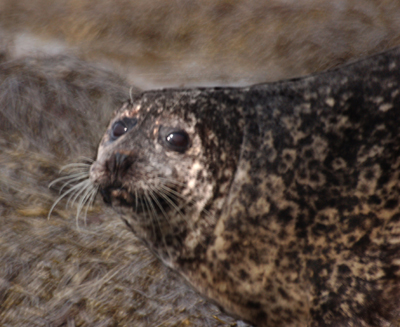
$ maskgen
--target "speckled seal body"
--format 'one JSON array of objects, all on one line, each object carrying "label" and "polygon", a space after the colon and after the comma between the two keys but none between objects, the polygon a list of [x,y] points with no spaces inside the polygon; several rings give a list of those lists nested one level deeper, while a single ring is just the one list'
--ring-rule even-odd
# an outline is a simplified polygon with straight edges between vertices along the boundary
[{"label": "speckled seal body", "polygon": [[[91,166],[90,179],[99,187],[104,199],[114,207],[131,230],[167,265],[177,271],[198,291],[221,306],[227,312],[259,326],[397,326],[400,315],[400,219],[399,196],[400,152],[400,49],[391,51],[333,71],[300,79],[245,88],[224,88],[151,91],[139,95],[117,112],[99,147],[97,161]],[[176,136],[180,142],[168,142]]]}]

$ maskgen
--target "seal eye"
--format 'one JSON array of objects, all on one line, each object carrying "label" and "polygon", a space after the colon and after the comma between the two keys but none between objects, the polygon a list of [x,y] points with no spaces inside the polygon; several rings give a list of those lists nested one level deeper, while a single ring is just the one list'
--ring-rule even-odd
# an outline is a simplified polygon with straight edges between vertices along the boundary
[{"label": "seal eye", "polygon": [[121,121],[118,121],[113,125],[112,130],[112,136],[114,139],[118,138],[127,132],[128,129],[126,125]]},{"label": "seal eye", "polygon": [[176,131],[171,133],[166,136],[166,140],[167,142],[173,150],[180,152],[184,152],[188,146],[189,144],[189,137],[187,133],[183,131]]}]

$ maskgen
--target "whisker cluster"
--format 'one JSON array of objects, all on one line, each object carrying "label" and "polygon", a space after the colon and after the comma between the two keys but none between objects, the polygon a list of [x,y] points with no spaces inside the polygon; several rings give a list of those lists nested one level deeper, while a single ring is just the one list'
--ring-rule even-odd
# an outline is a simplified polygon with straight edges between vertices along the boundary
[{"label": "whisker cluster", "polygon": [[[148,208],[150,216],[156,215],[158,210],[165,219],[165,221],[172,229],[171,219],[174,219],[173,214],[189,223],[185,216],[183,211],[187,205],[191,203],[187,198],[174,188],[178,188],[184,184],[168,178],[158,177],[161,182],[157,187],[149,185],[147,185],[148,189],[142,192],[142,196]],[[167,205],[173,212],[168,212],[165,208]],[[161,230],[159,218],[156,218],[157,222]],[[135,195],[137,199],[138,197],[137,191]],[[140,195],[138,200],[142,201]]]},{"label": "whisker cluster", "polygon": [[84,219],[85,223],[88,210],[93,204],[96,195],[98,191],[98,187],[94,185],[89,178],[89,170],[93,160],[86,158],[81,158],[87,162],[73,163],[61,167],[60,173],[68,173],[67,175],[56,179],[49,184],[49,189],[58,183],[62,183],[59,192],[60,195],[49,210],[48,219],[50,219],[53,210],[62,199],[67,198],[66,208],[71,207],[77,202],[76,221],[78,226],[78,218],[84,209]]},{"label": "whisker cluster", "polygon": [[[184,183],[173,180],[166,178],[159,177],[159,179],[165,181],[165,183],[159,186],[159,195],[165,199],[169,203],[173,206],[177,213],[183,218],[184,216],[181,210],[188,205],[195,204],[197,202],[193,199],[188,199],[174,189],[167,185],[168,183],[172,186],[184,186]],[[211,217],[211,213],[203,207],[202,211],[205,215],[206,219],[207,218]],[[182,202],[181,207],[177,207],[175,203]],[[164,198],[165,194],[167,196]],[[175,201],[171,201],[171,199],[174,200]]]},{"label": "whisker cluster", "polygon": [[[143,212],[149,217],[148,222],[151,226],[154,235],[158,235],[168,256],[172,259],[171,254],[171,247],[167,243],[167,235],[172,233],[175,240],[183,241],[181,237],[179,228],[184,228],[185,223],[187,228],[192,231],[196,229],[195,222],[187,215],[191,213],[185,212],[189,206],[197,204],[196,199],[184,195],[178,191],[186,185],[171,178],[157,177],[158,181],[157,186],[147,183],[145,187],[138,190],[136,189],[132,193],[135,205],[134,212],[138,216],[138,207],[142,208]],[[204,222],[209,225],[212,223],[212,215],[207,209],[202,208]]]}]

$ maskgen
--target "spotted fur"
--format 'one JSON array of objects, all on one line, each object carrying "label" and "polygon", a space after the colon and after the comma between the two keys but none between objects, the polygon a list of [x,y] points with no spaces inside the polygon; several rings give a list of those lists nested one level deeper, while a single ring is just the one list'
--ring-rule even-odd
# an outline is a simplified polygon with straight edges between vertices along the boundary
[{"label": "spotted fur", "polygon": [[[400,48],[337,70],[301,79],[244,88],[221,88],[151,91],[137,96],[117,112],[100,145],[97,158],[91,169],[91,181],[102,190],[103,198],[113,206],[133,232],[142,239],[161,260],[184,276],[200,293],[214,301],[228,312],[259,326],[397,326],[400,318],[400,210],[399,206],[400,142]],[[186,130],[191,143],[183,153],[169,149],[162,132],[164,128]],[[110,137],[113,124],[125,117],[137,119],[137,124],[117,139]],[[162,196],[169,198],[174,204],[161,202]],[[171,192],[162,192],[168,183]],[[146,199],[146,191],[154,194]]]}]

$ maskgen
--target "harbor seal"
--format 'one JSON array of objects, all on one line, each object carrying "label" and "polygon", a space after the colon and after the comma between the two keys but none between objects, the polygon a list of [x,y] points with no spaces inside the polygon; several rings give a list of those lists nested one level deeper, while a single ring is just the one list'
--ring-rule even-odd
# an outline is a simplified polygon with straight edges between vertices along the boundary
[{"label": "harbor seal", "polygon": [[100,143],[96,160],[90,168],[90,180],[133,232],[168,266],[177,271],[197,290],[229,313],[258,326],[396,326],[400,317],[400,210],[399,206],[400,142],[400,48],[336,70],[306,78],[242,88],[169,89],[145,92],[134,97],[117,111]]}]

